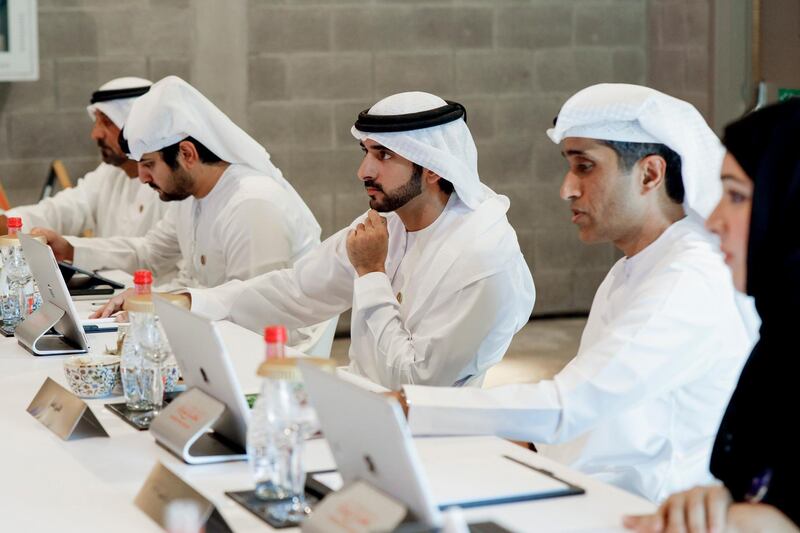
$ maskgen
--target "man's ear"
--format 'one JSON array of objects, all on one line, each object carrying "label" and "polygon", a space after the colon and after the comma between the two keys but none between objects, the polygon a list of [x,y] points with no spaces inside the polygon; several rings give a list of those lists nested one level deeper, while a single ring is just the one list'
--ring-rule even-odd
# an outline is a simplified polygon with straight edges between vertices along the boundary
[{"label": "man's ear", "polygon": [[641,170],[641,185],[644,192],[656,189],[664,183],[666,178],[666,160],[660,155],[653,154],[644,157],[638,162]]},{"label": "man's ear", "polygon": [[427,168],[423,168],[423,178],[426,183],[432,185],[442,177]]},{"label": "man's ear", "polygon": [[200,161],[198,152],[194,144],[189,141],[181,141],[179,144],[178,156],[183,162],[186,167],[190,168]]}]

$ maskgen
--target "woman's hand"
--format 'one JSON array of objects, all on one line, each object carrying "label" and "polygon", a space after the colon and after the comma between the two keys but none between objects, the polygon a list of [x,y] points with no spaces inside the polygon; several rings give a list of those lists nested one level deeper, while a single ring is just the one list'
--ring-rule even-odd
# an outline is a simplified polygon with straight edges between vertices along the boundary
[{"label": "woman's hand", "polygon": [[630,516],[625,517],[623,523],[625,527],[639,533],[665,533],[680,532],[697,533],[724,532],[726,527],[728,511],[732,503],[732,498],[729,491],[722,485],[696,487],[690,490],[674,494],[665,501],[653,515]]}]

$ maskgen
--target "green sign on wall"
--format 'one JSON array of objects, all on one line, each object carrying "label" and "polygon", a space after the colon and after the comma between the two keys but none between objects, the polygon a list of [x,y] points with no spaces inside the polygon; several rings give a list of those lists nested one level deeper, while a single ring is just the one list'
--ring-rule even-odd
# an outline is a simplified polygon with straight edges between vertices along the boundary
[{"label": "green sign on wall", "polygon": [[791,98],[796,98],[800,97],[800,89],[779,88],[778,91],[778,101],[783,101],[787,100]]}]

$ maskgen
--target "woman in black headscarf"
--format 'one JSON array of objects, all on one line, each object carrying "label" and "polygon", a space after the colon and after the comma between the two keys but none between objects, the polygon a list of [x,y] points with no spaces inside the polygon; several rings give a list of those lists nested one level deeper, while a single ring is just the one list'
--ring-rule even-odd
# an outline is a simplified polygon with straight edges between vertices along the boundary
[{"label": "woman in black headscarf", "polygon": [[798,311],[800,307],[800,99],[794,99],[753,113],[727,127],[723,141],[728,151],[722,168],[723,196],[707,223],[708,228],[720,236],[720,245],[737,289],[753,296],[762,322],[760,337],[743,370],[719,429],[711,458],[711,471],[725,486],[701,487],[671,496],[653,516],[625,518],[625,526],[638,531],[797,531],[800,523],[800,450],[792,436],[799,430],[795,423],[800,419],[800,355]]}]

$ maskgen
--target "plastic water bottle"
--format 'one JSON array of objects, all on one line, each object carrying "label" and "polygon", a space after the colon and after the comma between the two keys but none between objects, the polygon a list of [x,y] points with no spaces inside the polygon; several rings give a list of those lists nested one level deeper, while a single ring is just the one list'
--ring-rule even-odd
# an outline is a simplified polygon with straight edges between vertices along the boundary
[{"label": "plastic water bottle", "polygon": [[152,273],[147,270],[139,270],[134,273],[134,296],[128,299],[127,304],[130,324],[125,339],[123,343],[120,368],[124,394],[126,399],[126,407],[132,411],[150,411],[153,407],[152,402],[148,402],[148,395],[146,391],[149,385],[143,371],[145,346],[145,339],[152,338],[156,329],[156,322],[151,294],[152,280]]},{"label": "plastic water bottle", "polygon": [[332,372],[336,366],[330,359],[304,358],[289,358],[284,355],[287,338],[286,328],[279,326],[272,326],[265,329],[266,358],[257,371],[264,378],[260,394],[253,408],[248,429],[247,444],[248,458],[256,485],[255,495],[262,500],[281,500],[269,506],[269,514],[283,523],[300,523],[311,511],[305,500],[305,472],[302,459],[305,440],[316,432],[319,426],[316,414],[308,401],[300,370],[296,363],[301,360]]},{"label": "plastic water bottle", "polygon": [[[2,238],[0,238],[0,320],[5,326],[6,322],[6,315],[12,316],[12,309],[7,301],[9,295],[7,273],[5,266],[7,259],[6,245],[2,242]],[[13,322],[9,319],[9,323]]]},{"label": "plastic water bottle", "polygon": [[21,248],[18,236],[22,228],[22,220],[18,217],[9,217],[7,221],[8,234],[2,238],[2,276],[0,276],[0,288],[2,288],[2,303],[3,325],[12,329],[41,306],[41,297]]},{"label": "plastic water bottle", "polygon": [[[277,413],[270,399],[274,385],[271,377],[266,377],[262,383],[261,391],[253,407],[247,434],[247,451],[248,459],[256,484],[255,494],[262,500],[281,499],[287,495],[282,487],[278,452],[275,432],[280,430],[276,426]],[[281,326],[270,326],[265,329],[264,337],[266,344],[266,362],[285,358],[286,329]]]}]

